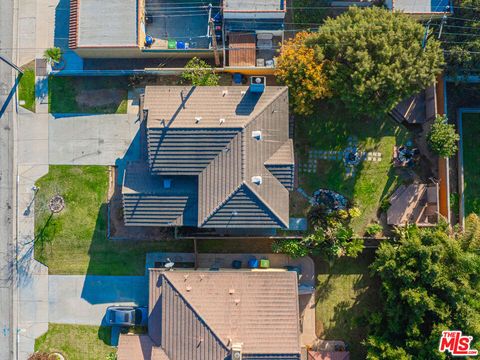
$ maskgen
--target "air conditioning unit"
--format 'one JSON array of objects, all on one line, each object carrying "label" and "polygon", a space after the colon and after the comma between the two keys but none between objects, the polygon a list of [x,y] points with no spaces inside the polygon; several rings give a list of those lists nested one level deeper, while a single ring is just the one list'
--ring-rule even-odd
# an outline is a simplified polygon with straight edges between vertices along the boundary
[{"label": "air conditioning unit", "polygon": [[244,344],[238,343],[234,343],[232,344],[231,355],[231,359],[234,360],[242,360],[242,345]]},{"label": "air conditioning unit", "polygon": [[266,77],[264,76],[253,76],[251,77],[250,78],[250,92],[253,93],[262,93],[265,91],[266,83]]}]

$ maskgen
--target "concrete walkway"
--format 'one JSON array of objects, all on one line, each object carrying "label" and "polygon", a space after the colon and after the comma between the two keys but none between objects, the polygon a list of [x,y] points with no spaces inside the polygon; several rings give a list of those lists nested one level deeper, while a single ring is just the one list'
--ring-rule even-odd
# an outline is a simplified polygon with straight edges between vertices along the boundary
[{"label": "concrete walkway", "polygon": [[49,299],[48,316],[50,322],[59,323],[75,324],[98,325],[102,324],[107,307],[111,305],[135,305],[144,306],[148,305],[148,282],[145,276],[97,276],[63,275],[49,275],[48,294]]}]

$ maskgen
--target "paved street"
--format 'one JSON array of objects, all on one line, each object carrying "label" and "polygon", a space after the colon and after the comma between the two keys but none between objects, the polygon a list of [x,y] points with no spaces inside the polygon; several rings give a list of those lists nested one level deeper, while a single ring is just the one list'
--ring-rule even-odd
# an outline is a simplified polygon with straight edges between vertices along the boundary
[{"label": "paved street", "polygon": [[62,323],[97,325],[101,324],[108,306],[117,304],[126,305],[148,305],[148,282],[146,277],[142,276],[79,276],[71,275],[67,276],[57,275],[51,275],[49,278],[49,285],[48,289],[49,299],[49,322]]},{"label": "paved street", "polygon": [[[0,359],[9,359],[13,357],[14,351],[15,328],[12,305],[13,295],[13,253],[14,215],[14,166],[14,140],[15,116],[12,101],[0,118]],[[13,0],[0,1],[0,54],[11,60],[13,52]],[[2,109],[12,88],[13,82],[13,73],[11,67],[0,61],[0,109]]]}]

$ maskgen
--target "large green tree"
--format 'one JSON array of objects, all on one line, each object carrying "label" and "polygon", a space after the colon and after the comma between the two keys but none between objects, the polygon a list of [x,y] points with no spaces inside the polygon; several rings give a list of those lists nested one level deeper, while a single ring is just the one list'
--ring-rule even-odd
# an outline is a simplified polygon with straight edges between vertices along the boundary
[{"label": "large green tree", "polygon": [[338,17],[327,19],[316,35],[307,38],[307,44],[315,48],[321,59],[325,63],[333,95],[341,99],[352,111],[380,117],[392,110],[400,101],[416,93],[434,82],[436,77],[441,71],[444,63],[443,54],[438,41],[431,37],[423,48],[424,27],[413,18],[402,13],[394,12],[378,7],[362,8],[353,7]]},{"label": "large green tree", "polygon": [[467,235],[450,236],[446,226],[441,226],[431,229],[421,229],[411,226],[398,231],[398,239],[395,243],[386,242],[381,244],[377,252],[377,256],[372,266],[374,272],[381,280],[381,299],[383,307],[381,311],[371,315],[371,332],[365,343],[368,348],[368,359],[445,359],[447,355],[437,350],[442,330],[462,330],[466,335],[473,336],[476,348],[480,343],[480,297],[478,296],[480,288],[480,264],[479,241],[474,239],[478,234],[478,218],[470,217]]}]

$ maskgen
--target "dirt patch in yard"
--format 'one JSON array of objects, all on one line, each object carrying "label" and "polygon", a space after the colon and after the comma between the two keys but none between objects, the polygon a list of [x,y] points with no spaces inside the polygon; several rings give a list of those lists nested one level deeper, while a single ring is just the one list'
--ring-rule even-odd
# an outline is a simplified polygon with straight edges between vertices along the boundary
[{"label": "dirt patch in yard", "polygon": [[118,104],[124,99],[125,95],[125,89],[97,89],[95,90],[84,90],[76,95],[75,99],[78,105],[88,107],[98,107],[107,106],[113,104]]}]

